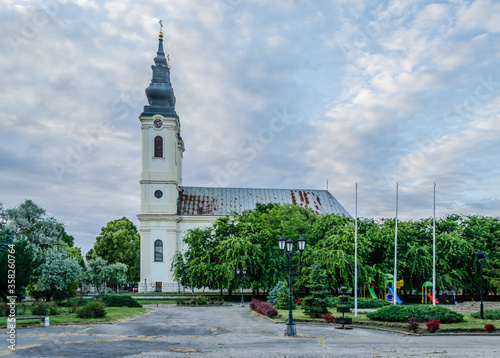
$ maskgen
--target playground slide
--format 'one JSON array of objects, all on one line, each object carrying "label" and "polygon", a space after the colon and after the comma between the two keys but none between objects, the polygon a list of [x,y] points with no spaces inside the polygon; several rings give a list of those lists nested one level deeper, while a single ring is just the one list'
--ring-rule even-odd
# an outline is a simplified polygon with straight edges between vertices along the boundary
[{"label": "playground slide", "polygon": [[397,295],[397,293],[395,293],[392,287],[389,287],[389,289],[390,291],[393,296],[393,298],[395,294],[397,304],[401,305],[403,302]]},{"label": "playground slide", "polygon": [[372,287],[368,287],[368,289],[372,298],[375,299],[377,299],[378,298],[374,291]]},{"label": "playground slide", "polygon": [[[427,298],[428,296],[431,300],[432,303],[434,300],[433,296],[431,294],[427,294]],[[439,302],[436,298],[435,303],[438,304],[439,304]]]}]

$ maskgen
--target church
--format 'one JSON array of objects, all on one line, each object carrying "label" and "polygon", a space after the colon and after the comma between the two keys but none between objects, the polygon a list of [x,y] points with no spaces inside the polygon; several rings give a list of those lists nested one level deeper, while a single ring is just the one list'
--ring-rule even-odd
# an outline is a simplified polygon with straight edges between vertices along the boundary
[{"label": "church", "polygon": [[190,187],[182,185],[182,163],[185,146],[180,133],[180,120],[175,110],[176,101],[170,79],[170,67],[163,49],[163,35],[160,30],[157,55],[152,66],[152,80],[145,92],[148,102],[140,116],[142,135],[142,169],[140,182],[141,190],[141,209],[138,218],[140,222],[140,275],[139,292],[177,292],[181,289],[175,281],[171,269],[171,260],[177,251],[183,251],[182,239],[188,230],[198,227],[209,227],[219,217],[255,208],[257,203],[265,204],[272,203],[300,205],[309,208],[318,215],[331,213],[350,216],[341,204],[326,190],[284,189],[231,188],[219,187]]}]

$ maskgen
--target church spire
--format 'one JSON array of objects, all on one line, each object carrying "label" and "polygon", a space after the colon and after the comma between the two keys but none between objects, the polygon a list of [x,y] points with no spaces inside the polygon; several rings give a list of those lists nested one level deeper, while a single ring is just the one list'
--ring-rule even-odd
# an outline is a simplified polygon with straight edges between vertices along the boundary
[{"label": "church spire", "polygon": [[151,83],[145,92],[149,103],[149,105],[144,106],[144,111],[140,116],[151,116],[155,114],[160,114],[166,116],[178,117],[175,111],[175,98],[170,80],[170,67],[163,49],[163,34],[162,30],[163,26],[160,19],[160,27],[158,49],[156,57],[154,59],[154,65],[152,66],[153,74]]}]

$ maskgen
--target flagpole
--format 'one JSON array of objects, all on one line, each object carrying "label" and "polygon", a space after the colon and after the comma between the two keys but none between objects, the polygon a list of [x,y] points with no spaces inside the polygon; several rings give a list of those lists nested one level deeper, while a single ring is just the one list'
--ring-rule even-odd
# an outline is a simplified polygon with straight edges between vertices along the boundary
[{"label": "flagpole", "polygon": [[397,303],[396,299],[397,281],[397,250],[398,228],[398,191],[399,183],[397,183],[396,186],[396,207],[395,228],[395,247],[394,268],[393,289],[393,304]]},{"label": "flagpole", "polygon": [[433,306],[437,305],[436,304],[436,236],[435,225],[436,197],[436,185],[434,182],[433,201],[434,202],[433,209],[433,290],[432,288]]},{"label": "flagpole", "polygon": [[358,188],[358,185],[356,181],[355,190],[355,280],[355,285],[354,289],[355,297],[355,307],[354,311],[355,317],[357,317],[358,305],[358,265],[357,260],[358,256],[357,251],[357,210]]}]

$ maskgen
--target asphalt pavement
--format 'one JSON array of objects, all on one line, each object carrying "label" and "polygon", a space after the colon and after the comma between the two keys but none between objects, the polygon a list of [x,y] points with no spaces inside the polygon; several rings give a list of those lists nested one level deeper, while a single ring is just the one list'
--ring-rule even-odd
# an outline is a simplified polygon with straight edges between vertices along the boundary
[{"label": "asphalt pavement", "polygon": [[[302,357],[432,357],[500,357],[500,337],[483,335],[451,336],[414,336],[362,328],[346,330],[336,329],[333,325],[307,324],[297,323],[297,337],[287,337],[283,335],[285,325],[271,321],[256,315],[248,309],[237,306],[191,307],[168,305],[151,305],[153,311],[111,324],[104,324],[18,328],[16,332],[16,350],[9,350],[6,338],[0,354],[8,354],[12,357],[64,357],[83,358],[126,357],[130,358],[149,357]],[[3,329],[3,335],[7,338],[7,332]]]}]

